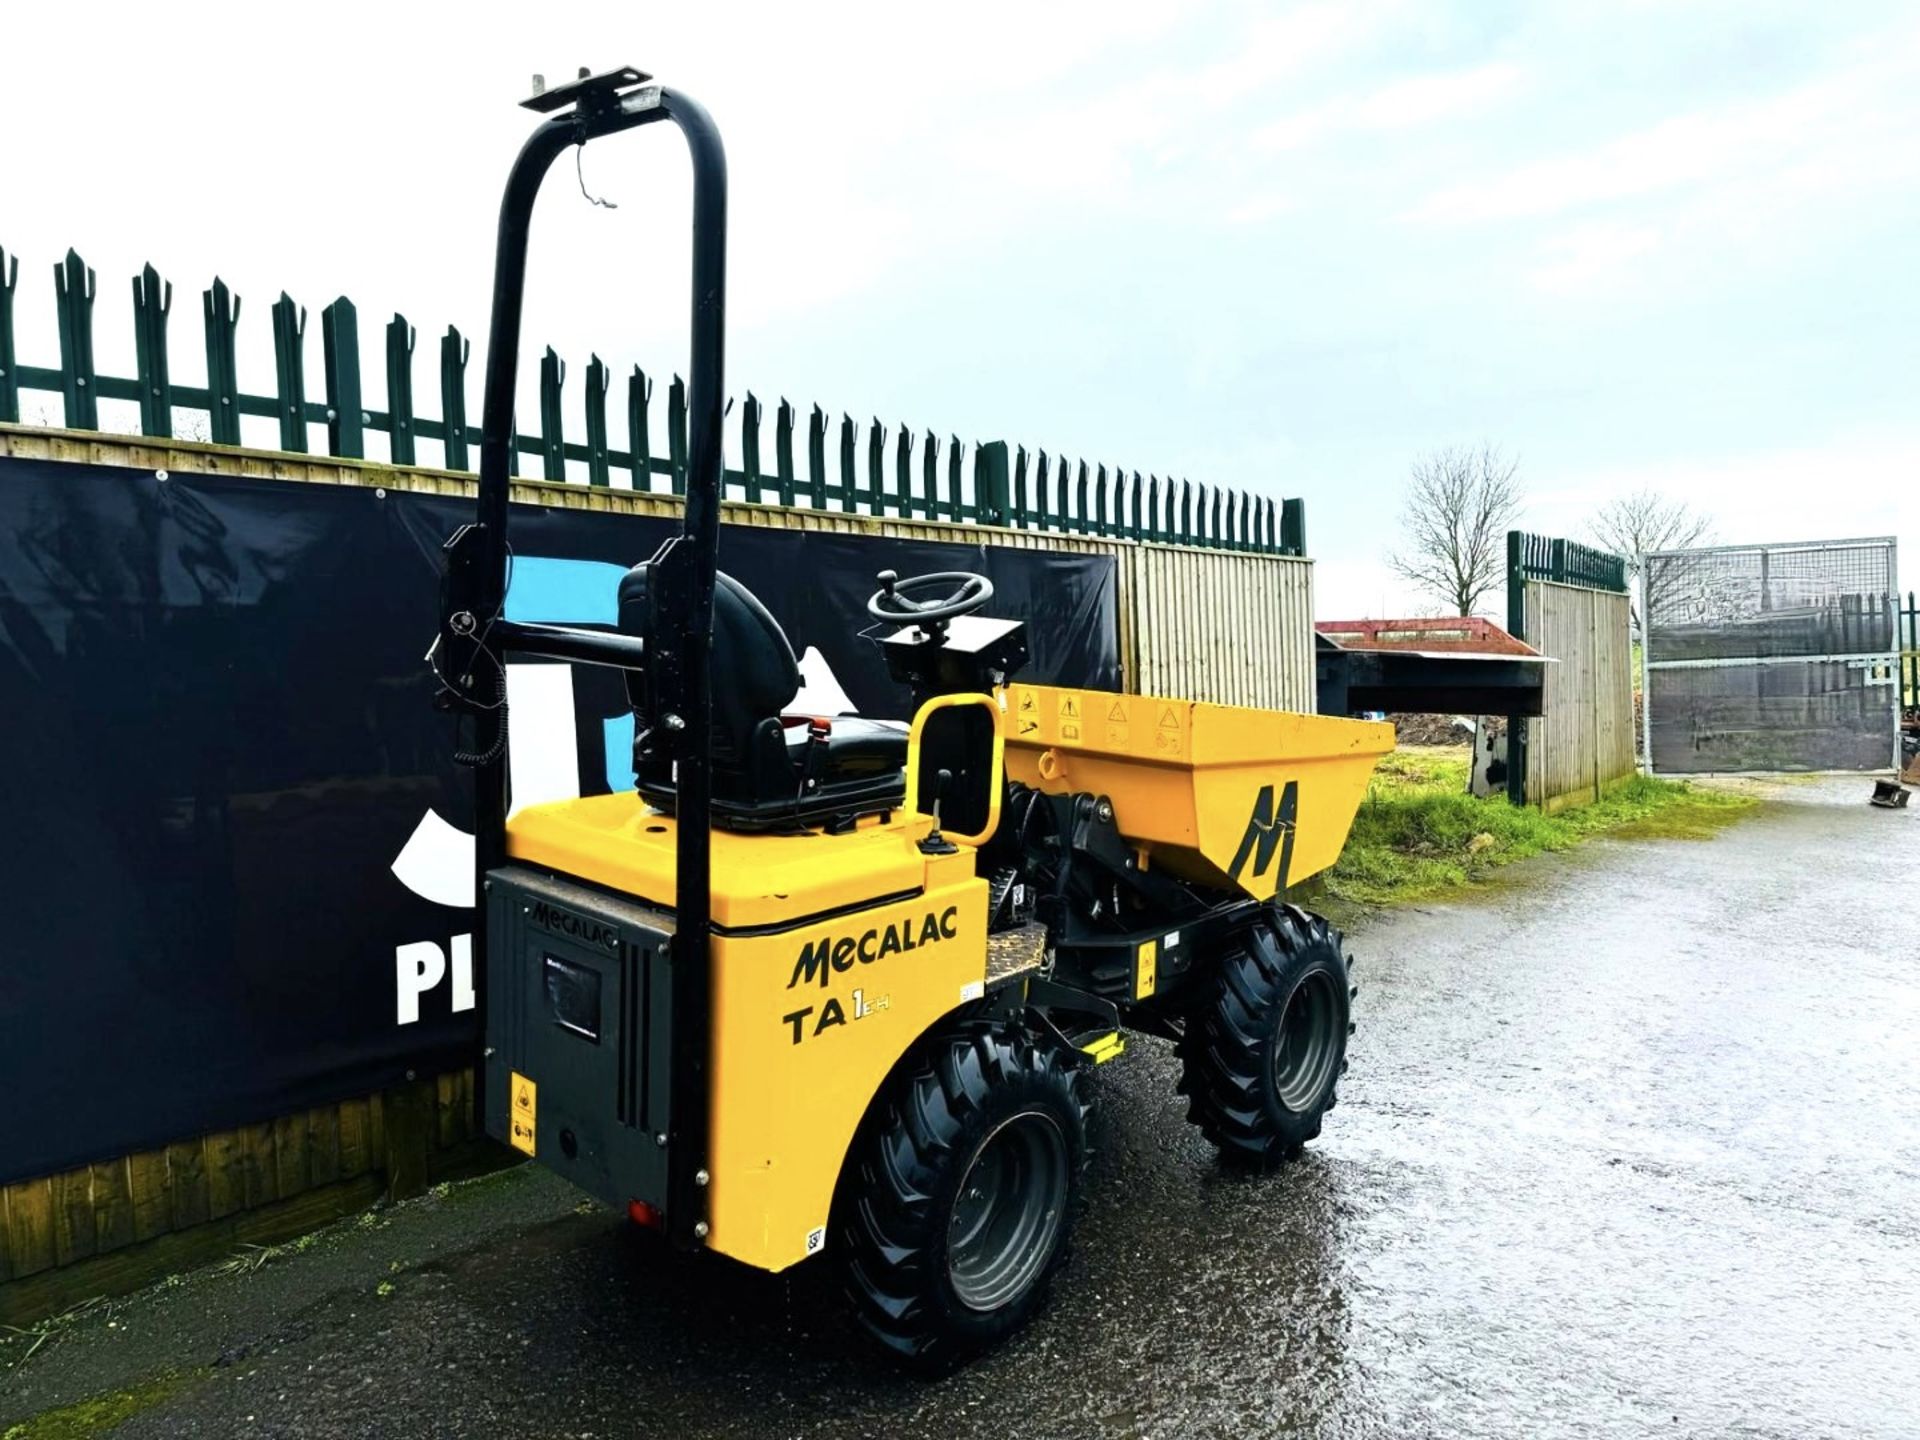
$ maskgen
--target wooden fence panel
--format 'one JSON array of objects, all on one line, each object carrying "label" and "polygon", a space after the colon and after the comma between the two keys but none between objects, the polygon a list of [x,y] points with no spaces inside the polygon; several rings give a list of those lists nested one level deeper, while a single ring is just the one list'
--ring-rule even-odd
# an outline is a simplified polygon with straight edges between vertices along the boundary
[{"label": "wooden fence panel", "polygon": [[1139,693],[1312,713],[1315,707],[1311,562],[1277,557],[1155,546],[1128,548],[1122,558],[1121,595],[1123,654],[1132,653],[1125,689]]},{"label": "wooden fence panel", "polygon": [[1524,632],[1527,641],[1555,662],[1545,667],[1544,716],[1527,723],[1526,800],[1551,810],[1600,798],[1612,783],[1634,771],[1632,684],[1627,595],[1616,592],[1530,579],[1523,588]]},{"label": "wooden fence panel", "polygon": [[473,1075],[469,1069],[407,1087],[430,1098],[431,1110],[422,1110],[427,1149],[404,1175],[384,1148],[383,1096],[361,1097],[240,1129],[213,1133],[58,1174],[0,1186],[0,1324],[24,1324],[96,1294],[123,1292],[177,1268],[219,1258],[254,1237],[282,1239],[363,1207],[380,1193],[413,1194],[438,1175],[474,1171],[485,1163],[472,1143]]}]

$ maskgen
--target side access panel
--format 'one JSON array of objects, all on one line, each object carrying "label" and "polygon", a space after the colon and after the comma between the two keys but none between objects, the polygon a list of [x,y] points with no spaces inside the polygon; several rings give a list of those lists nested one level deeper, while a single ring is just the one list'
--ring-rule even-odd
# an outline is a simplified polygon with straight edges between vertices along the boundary
[{"label": "side access panel", "polygon": [[620,1209],[635,1198],[662,1207],[667,1191],[671,1013],[669,977],[672,917],[622,898],[519,866],[506,866],[488,875],[488,1015],[485,1081],[487,1132]]}]

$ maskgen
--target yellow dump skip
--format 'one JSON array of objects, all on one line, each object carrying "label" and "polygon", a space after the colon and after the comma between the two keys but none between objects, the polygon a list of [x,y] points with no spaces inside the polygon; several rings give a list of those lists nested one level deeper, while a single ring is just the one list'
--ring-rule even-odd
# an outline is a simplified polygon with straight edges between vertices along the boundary
[{"label": "yellow dump skip", "polygon": [[1337,860],[1377,760],[1395,746],[1391,724],[1153,697],[1015,684],[999,692],[1007,710],[1006,769],[1009,778],[1051,794],[1085,792],[1110,798],[1121,833],[1146,850],[1148,863],[1190,879],[1263,899],[1330,866]]}]

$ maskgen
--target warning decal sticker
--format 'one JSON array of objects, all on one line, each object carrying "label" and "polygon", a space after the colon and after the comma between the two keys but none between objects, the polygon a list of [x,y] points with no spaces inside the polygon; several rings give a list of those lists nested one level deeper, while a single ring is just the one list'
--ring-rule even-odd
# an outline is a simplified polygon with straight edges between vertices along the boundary
[{"label": "warning decal sticker", "polygon": [[1181,717],[1173,704],[1162,704],[1158,714],[1155,735],[1155,752],[1169,756],[1181,755],[1183,738]]},{"label": "warning decal sticker", "polygon": [[1078,692],[1063,692],[1057,698],[1057,710],[1060,740],[1067,742],[1076,741],[1081,738],[1081,726],[1082,700]]},{"label": "warning decal sticker", "polygon": [[535,1155],[536,1108],[537,1096],[535,1082],[517,1072],[511,1072],[510,1129],[509,1139],[511,1146],[530,1156]]}]

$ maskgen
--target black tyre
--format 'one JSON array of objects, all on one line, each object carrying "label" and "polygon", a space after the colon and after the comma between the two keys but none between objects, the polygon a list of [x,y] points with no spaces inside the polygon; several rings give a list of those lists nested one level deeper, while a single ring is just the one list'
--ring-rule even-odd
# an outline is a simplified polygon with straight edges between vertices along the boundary
[{"label": "black tyre", "polygon": [[945,1368],[994,1344],[1021,1326],[1043,1300],[1048,1279],[1064,1258],[1086,1150],[1080,1070],[1072,1053],[1007,1026],[978,1023],[935,1037],[900,1071],[855,1145],[837,1207],[835,1248],[852,1308],[860,1325],[895,1356],[931,1370]]},{"label": "black tyre", "polygon": [[1325,920],[1291,906],[1263,908],[1224,944],[1200,993],[1178,1048],[1183,1067],[1180,1091],[1189,1097],[1189,1116],[1230,1161],[1265,1169],[1298,1156],[1306,1143],[1320,1135],[1323,1117],[1335,1104],[1350,1026],[1350,990],[1342,934]]}]

